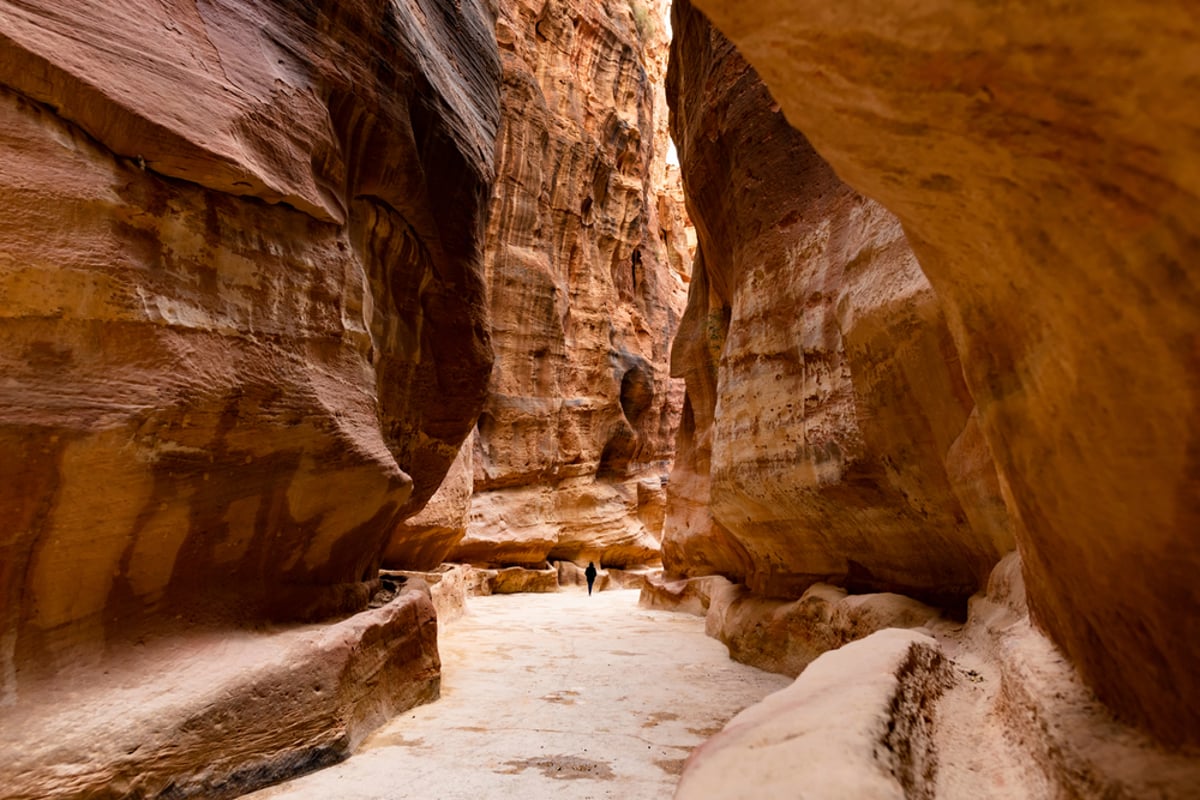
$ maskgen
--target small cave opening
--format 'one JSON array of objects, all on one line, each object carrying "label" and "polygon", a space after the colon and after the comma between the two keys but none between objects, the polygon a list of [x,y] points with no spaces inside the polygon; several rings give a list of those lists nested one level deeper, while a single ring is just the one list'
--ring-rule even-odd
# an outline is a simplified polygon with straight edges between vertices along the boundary
[{"label": "small cave opening", "polygon": [[479,414],[476,423],[476,429],[479,436],[485,439],[489,436],[494,424],[494,418],[491,413],[484,411]]},{"label": "small cave opening", "polygon": [[623,477],[628,473],[629,467],[637,448],[637,435],[630,426],[623,424],[612,434],[602,450],[596,473],[596,479],[610,479]]},{"label": "small cave opening", "polygon": [[620,406],[625,417],[631,425],[636,425],[653,403],[654,395],[654,384],[653,377],[645,367],[640,364],[624,372],[621,381],[619,400]]}]

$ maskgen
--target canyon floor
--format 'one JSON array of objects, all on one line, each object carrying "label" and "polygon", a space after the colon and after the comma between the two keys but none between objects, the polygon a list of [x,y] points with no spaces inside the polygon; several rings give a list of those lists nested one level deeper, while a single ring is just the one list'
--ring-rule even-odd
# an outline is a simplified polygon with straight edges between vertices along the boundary
[{"label": "canyon floor", "polygon": [[601,798],[663,798],[671,795],[687,755],[741,709],[790,683],[790,679],[730,661],[723,645],[704,635],[704,619],[685,614],[640,609],[637,591],[610,591],[588,596],[585,591],[570,589],[550,594],[501,595],[471,598],[466,615],[441,633],[443,676],[441,700],[403,713],[369,738],[352,758],[332,767],[247,796],[253,798],[335,798],[350,800],[552,797],[562,800]]}]

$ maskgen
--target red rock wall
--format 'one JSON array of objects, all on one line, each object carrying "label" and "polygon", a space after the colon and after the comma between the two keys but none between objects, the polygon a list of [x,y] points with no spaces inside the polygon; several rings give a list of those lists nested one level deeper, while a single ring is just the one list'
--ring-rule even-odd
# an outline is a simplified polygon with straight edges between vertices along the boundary
[{"label": "red rock wall", "polygon": [[491,359],[481,253],[497,123],[499,67],[489,21],[480,3],[313,2],[42,2],[0,3],[0,457],[0,687],[10,700],[22,677],[98,651],[108,642],[177,615],[223,622],[302,617],[362,607],[390,528],[433,494],[482,406]]},{"label": "red rock wall", "polygon": [[755,72],[700,13],[676,3],[669,90],[688,203],[697,228],[700,254],[672,361],[675,374],[687,379],[687,401],[670,492],[664,559],[668,571],[681,574],[720,573],[743,580],[762,596],[797,597],[816,581],[832,581],[857,591],[896,591],[943,601],[965,598],[981,587],[995,562],[1012,544],[993,468],[975,427],[972,402],[937,297],[923,276],[895,216],[843,184],[800,133],[790,127]]},{"label": "red rock wall", "polygon": [[537,564],[548,558],[598,560],[616,566],[656,561],[663,492],[680,400],[667,372],[669,344],[683,306],[689,258],[665,175],[666,133],[662,82],[667,41],[655,2],[601,4],[555,0],[507,0],[500,4],[496,29],[503,67],[502,122],[497,153],[498,178],[488,227],[486,261],[496,356],[487,403],[479,422],[474,461],[474,499],[465,538],[450,554],[452,559],[497,564]]},{"label": "red rock wall", "polygon": [[1031,613],[1114,710],[1171,742],[1200,741],[1200,586],[1194,578],[1200,565],[1199,364],[1200,287],[1189,267],[1200,247],[1200,109],[1194,99],[1200,64],[1194,57],[1200,24],[1192,5],[1180,2],[999,6],[983,2],[829,4],[807,0],[770,0],[753,4],[697,0],[761,74],[788,117],[844,180],[895,213],[942,304],[977,412],[980,434],[993,453],[1023,559]]}]

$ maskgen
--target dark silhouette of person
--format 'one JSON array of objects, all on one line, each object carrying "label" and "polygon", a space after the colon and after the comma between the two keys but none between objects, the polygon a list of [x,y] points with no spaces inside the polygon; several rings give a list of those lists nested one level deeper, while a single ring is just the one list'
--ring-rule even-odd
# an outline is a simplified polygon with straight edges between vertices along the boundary
[{"label": "dark silhouette of person", "polygon": [[587,582],[589,597],[592,593],[593,587],[597,574],[597,570],[593,562],[589,562],[588,566],[585,571],[585,575]]}]

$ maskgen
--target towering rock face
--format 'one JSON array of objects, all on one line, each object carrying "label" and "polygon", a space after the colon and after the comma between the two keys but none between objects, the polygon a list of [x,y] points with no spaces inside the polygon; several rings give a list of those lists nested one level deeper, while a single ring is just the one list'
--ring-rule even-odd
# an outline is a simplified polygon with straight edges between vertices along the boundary
[{"label": "towering rock face", "polygon": [[673,372],[687,380],[687,401],[670,492],[664,558],[667,571],[686,574],[721,573],[744,580],[757,594],[797,597],[816,581],[832,581],[858,591],[896,591],[936,599],[964,598],[980,588],[995,561],[1013,546],[995,475],[937,298],[922,274],[895,217],[843,184],[800,133],[789,126],[755,72],[703,16],[685,4],[676,4],[668,90],[689,204],[698,231],[699,252],[687,310],[672,355]]},{"label": "towering rock face", "polygon": [[[499,5],[496,29],[503,69],[502,120],[485,256],[496,354],[487,403],[478,425],[474,458],[474,497],[466,537],[449,553],[454,560],[532,565],[548,558],[593,559],[617,566],[657,560],[665,480],[679,404],[666,370],[670,342],[683,306],[689,258],[675,202],[665,187],[667,138],[661,86],[667,44],[658,7],[640,2],[597,3],[559,0],[506,0]],[[431,552],[415,559],[408,566],[432,566]]]},{"label": "towering rock face", "polygon": [[481,247],[497,126],[499,66],[489,20],[480,2],[176,2],[35,2],[0,3],[0,446],[0,700],[18,701],[23,680],[97,654],[107,644],[190,612],[209,623],[303,617],[362,607],[391,527],[433,494],[482,406],[491,360]]},{"label": "towering rock face", "polygon": [[900,219],[923,269],[942,301],[984,439],[991,447],[1023,560],[1031,612],[1112,708],[1171,742],[1200,741],[1200,587],[1194,579],[1200,564],[1200,454],[1198,339],[1200,286],[1187,266],[1200,249],[1200,108],[1193,102],[1200,63],[1185,56],[1200,38],[1200,18],[1184,2],[1010,7],[977,2],[831,4],[806,0],[773,0],[752,4],[697,0],[759,71],[789,118],[849,184],[882,203]]}]

